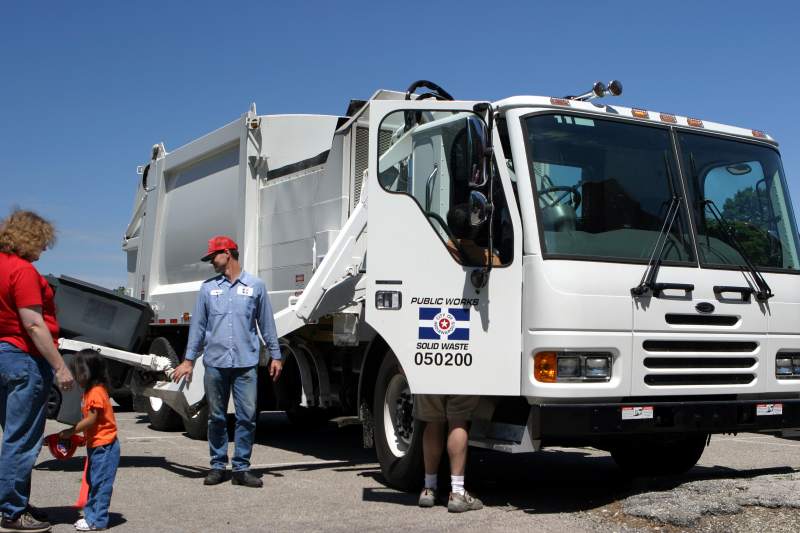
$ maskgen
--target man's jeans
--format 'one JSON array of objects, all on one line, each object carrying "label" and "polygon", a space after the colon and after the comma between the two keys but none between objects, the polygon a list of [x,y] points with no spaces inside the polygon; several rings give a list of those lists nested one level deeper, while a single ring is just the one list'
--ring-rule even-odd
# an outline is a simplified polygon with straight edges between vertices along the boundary
[{"label": "man's jeans", "polygon": [[87,482],[90,488],[87,501],[84,507],[84,516],[88,524],[96,528],[108,528],[108,512],[115,478],[120,459],[120,447],[118,439],[114,439],[114,443],[87,449],[89,467],[87,473]]},{"label": "man's jeans", "polygon": [[30,494],[30,479],[32,470],[42,445],[46,414],[46,401],[53,382],[53,370],[43,357],[34,357],[7,343],[0,342],[0,425],[3,429],[2,446],[0,453],[0,511],[9,519],[16,519],[27,507]]},{"label": "man's jeans", "polygon": [[257,416],[257,366],[244,368],[225,368],[205,367],[204,383],[209,410],[208,437],[211,459],[210,463],[213,469],[225,469],[228,461],[227,407],[232,389],[236,417],[234,454],[231,462],[233,472],[249,470]]}]

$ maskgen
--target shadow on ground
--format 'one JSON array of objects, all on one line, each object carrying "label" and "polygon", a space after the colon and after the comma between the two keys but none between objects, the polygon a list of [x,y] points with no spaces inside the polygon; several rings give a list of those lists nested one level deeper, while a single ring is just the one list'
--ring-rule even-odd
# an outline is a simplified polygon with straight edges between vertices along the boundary
[{"label": "shadow on ground", "polygon": [[[667,491],[689,482],[708,479],[744,479],[765,475],[795,472],[790,467],[740,470],[717,466],[713,467],[696,466],[683,476],[631,479],[623,475],[609,455],[581,449],[547,449],[539,453],[514,455],[477,449],[470,450],[467,474],[467,488],[479,496],[488,506],[509,508],[535,514],[589,511],[640,493],[655,491]],[[404,493],[387,486],[376,460],[374,450],[362,448],[360,425],[337,427],[334,423],[311,428],[294,426],[282,413],[261,413],[255,443],[300,454],[311,459],[307,461],[256,468],[252,471],[259,475],[281,477],[283,472],[324,470],[373,479],[381,486],[364,488],[362,497],[365,502],[379,502],[416,506],[417,494]],[[122,456],[120,468],[163,468],[183,477],[200,478],[205,476],[207,469],[172,462],[154,456]],[[40,470],[82,471],[83,457],[63,461],[49,460],[35,466]],[[440,479],[440,488],[448,490],[449,479]]]}]

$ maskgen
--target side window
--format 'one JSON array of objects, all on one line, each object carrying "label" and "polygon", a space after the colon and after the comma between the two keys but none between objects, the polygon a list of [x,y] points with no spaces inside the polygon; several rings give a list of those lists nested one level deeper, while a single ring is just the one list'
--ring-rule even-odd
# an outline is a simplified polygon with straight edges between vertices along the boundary
[{"label": "side window", "polygon": [[[480,133],[475,130],[473,114],[469,112],[435,111],[398,111],[387,115],[381,123],[379,137],[390,140],[379,145],[378,181],[384,189],[390,192],[409,195],[414,199],[425,217],[455,260],[463,265],[478,266],[486,264],[488,257],[488,224],[475,228],[470,223],[469,201],[471,191],[469,179],[481,171],[482,156],[476,149],[475,137]],[[510,222],[500,180],[496,177],[494,197],[503,199],[495,205],[493,233],[494,263],[498,265],[508,262],[512,253],[506,261],[501,261],[498,245],[505,248]],[[500,223],[499,217],[506,217],[507,223]]]}]

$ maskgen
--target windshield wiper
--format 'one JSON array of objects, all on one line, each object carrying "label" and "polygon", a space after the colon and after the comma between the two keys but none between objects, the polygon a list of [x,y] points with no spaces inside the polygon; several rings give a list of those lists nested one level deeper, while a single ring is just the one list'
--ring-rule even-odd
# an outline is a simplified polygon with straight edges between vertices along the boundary
[{"label": "windshield wiper", "polygon": [[635,297],[639,297],[645,295],[652,290],[653,296],[658,296],[664,289],[673,289],[682,290],[688,292],[694,290],[694,285],[690,284],[666,283],[655,283],[657,272],[662,260],[671,229],[679,212],[681,197],[675,194],[673,194],[660,231],[652,251],[645,271],[639,284],[635,287],[631,288],[630,292]]},{"label": "windshield wiper", "polygon": [[756,299],[760,301],[765,301],[774,296],[773,292],[761,273],[750,259],[733,233],[727,221],[717,207],[713,200],[705,199],[700,202],[706,209],[706,206],[718,223],[726,236],[729,244],[737,251],[744,261],[758,289],[755,293]]}]

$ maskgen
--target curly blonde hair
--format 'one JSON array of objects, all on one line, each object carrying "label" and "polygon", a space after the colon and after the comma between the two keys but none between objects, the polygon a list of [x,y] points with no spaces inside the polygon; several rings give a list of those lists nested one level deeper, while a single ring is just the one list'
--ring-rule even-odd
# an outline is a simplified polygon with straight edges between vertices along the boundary
[{"label": "curly blonde hair", "polygon": [[36,259],[42,251],[53,246],[56,240],[55,229],[51,223],[32,211],[14,209],[10,215],[0,223],[0,252],[16,255],[30,261]]}]

